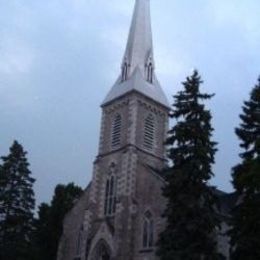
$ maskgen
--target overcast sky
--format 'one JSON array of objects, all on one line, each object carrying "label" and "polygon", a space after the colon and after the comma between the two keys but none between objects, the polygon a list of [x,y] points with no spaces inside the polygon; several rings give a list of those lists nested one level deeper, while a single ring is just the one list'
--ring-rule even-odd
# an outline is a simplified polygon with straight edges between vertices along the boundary
[{"label": "overcast sky", "polygon": [[[92,164],[97,154],[101,111],[99,105],[118,76],[132,15],[134,0],[0,0],[0,155],[6,155],[14,139],[18,140],[28,152],[28,157],[33,175],[37,180],[35,187],[37,202],[49,201],[53,193],[54,186],[59,183],[67,183],[72,181],[85,188],[92,175]],[[194,67],[199,70],[204,80],[203,90],[217,95],[207,104],[213,113],[214,139],[219,143],[214,170],[216,175],[211,183],[226,191],[231,191],[230,170],[239,160],[238,155],[239,151],[238,142],[234,134],[234,127],[239,124],[238,116],[241,111],[242,101],[247,98],[260,73],[260,0],[151,0],[152,21],[157,75],[169,99],[181,88],[181,83]]]}]

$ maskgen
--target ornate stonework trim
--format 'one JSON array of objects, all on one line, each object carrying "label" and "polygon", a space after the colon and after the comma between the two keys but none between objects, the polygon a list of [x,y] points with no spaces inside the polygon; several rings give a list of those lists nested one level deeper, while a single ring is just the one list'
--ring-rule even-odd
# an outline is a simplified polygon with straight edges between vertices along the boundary
[{"label": "ornate stonework trim", "polygon": [[138,147],[137,146],[132,144],[128,144],[117,150],[102,154],[98,155],[97,159],[99,159],[104,158],[113,154],[116,153],[123,151],[127,151],[128,153],[128,149],[129,149],[133,148],[146,154],[152,157],[160,160],[165,161],[165,158],[157,156],[154,154]]},{"label": "ornate stonework trim", "polygon": [[119,100],[130,96],[130,94],[136,94],[144,98],[145,99],[149,100],[149,102],[153,102],[154,103],[158,106],[159,106],[165,110],[170,111],[170,107],[168,106],[166,106],[149,97],[138,91],[134,89],[132,90],[130,90],[122,95],[112,100],[101,105],[101,108],[103,108],[107,107],[112,104],[117,102]]},{"label": "ornate stonework trim", "polygon": [[125,106],[128,105],[129,99],[129,95],[123,95],[123,96],[116,98],[118,99],[113,100],[113,102],[110,102],[106,104],[101,106],[101,108],[103,108],[106,112],[107,113],[114,112],[116,110],[120,109]]},{"label": "ornate stonework trim", "polygon": [[144,100],[138,99],[138,104],[141,106],[147,108],[145,109],[155,114],[160,116],[161,117],[165,118],[167,115],[168,114],[164,111],[166,110],[159,109],[158,106],[153,105],[149,102],[145,102]]},{"label": "ornate stonework trim", "polygon": [[100,226],[97,232],[93,238],[91,242],[91,243],[88,260],[92,260],[92,256],[94,255],[96,247],[100,241],[105,241],[111,251],[112,257],[115,251],[114,248],[113,237],[110,231],[110,229],[107,225],[106,222],[103,222]]}]

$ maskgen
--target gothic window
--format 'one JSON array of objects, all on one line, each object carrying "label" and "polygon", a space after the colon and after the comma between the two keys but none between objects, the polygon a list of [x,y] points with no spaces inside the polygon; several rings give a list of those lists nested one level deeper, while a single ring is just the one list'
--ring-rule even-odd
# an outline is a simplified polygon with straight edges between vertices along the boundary
[{"label": "gothic window", "polygon": [[153,67],[152,63],[149,63],[147,67],[147,81],[151,83],[153,83]]},{"label": "gothic window", "polygon": [[126,81],[127,80],[128,72],[128,66],[127,62],[125,62],[122,67],[122,81]]},{"label": "gothic window", "polygon": [[110,256],[108,251],[106,247],[102,247],[104,248],[101,248],[100,253],[98,260],[110,260]]},{"label": "gothic window", "polygon": [[[80,256],[82,247],[83,239],[83,233],[84,229],[83,226],[82,226],[79,232],[78,237],[76,243],[77,243],[76,246],[76,255],[79,256]],[[79,259],[81,258],[76,258]]]},{"label": "gothic window", "polygon": [[114,149],[118,147],[119,145],[120,147],[121,138],[121,134],[122,120],[121,115],[117,114],[114,119],[112,125],[112,148]]},{"label": "gothic window", "polygon": [[150,114],[145,120],[144,125],[144,147],[148,150],[152,150],[154,146],[154,142],[155,128],[155,121],[153,115]]},{"label": "gothic window", "polygon": [[109,247],[105,241],[104,240],[100,240],[102,241],[99,241],[94,250],[90,258],[90,259],[95,260],[110,260],[111,258],[111,251]]},{"label": "gothic window", "polygon": [[115,213],[116,209],[116,177],[113,175],[112,175],[108,177],[106,183],[105,195],[105,199],[104,212],[106,216],[111,216]]},{"label": "gothic window", "polygon": [[154,233],[154,226],[152,216],[150,212],[149,211],[144,214],[143,225],[143,248],[146,249],[151,248],[153,247]]}]

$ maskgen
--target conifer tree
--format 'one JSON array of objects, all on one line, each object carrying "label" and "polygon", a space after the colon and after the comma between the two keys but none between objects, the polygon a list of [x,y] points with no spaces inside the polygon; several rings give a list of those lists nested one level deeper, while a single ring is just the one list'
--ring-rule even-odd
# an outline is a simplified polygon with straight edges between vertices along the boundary
[{"label": "conifer tree", "polygon": [[217,251],[217,247],[215,233],[218,227],[218,216],[216,212],[216,199],[213,193],[213,189],[209,187],[208,182],[213,175],[212,166],[216,149],[216,143],[211,140],[213,129],[211,125],[211,116],[210,111],[205,109],[203,102],[211,98],[214,95],[202,94],[200,91],[201,79],[197,71],[194,71],[193,75],[186,80],[183,84],[184,90],[179,92],[174,98],[173,110],[171,116],[176,122],[169,132],[167,141],[168,149],[169,168],[165,171],[166,185],[163,190],[163,194],[166,198],[168,202],[164,216],[166,219],[166,228],[161,234],[158,244],[158,249],[157,253],[161,260],[204,260],[225,259]]},{"label": "conifer tree", "polygon": [[241,142],[240,147],[244,150],[240,155],[242,162],[233,168],[232,177],[233,175],[233,185],[239,196],[239,200],[233,212],[232,228],[230,233],[231,235],[231,259],[238,260],[248,259],[252,260],[260,259],[260,77],[258,83],[253,89],[250,96],[250,99],[243,104],[243,112],[240,116],[241,122],[240,126],[235,131]]},{"label": "conifer tree", "polygon": [[34,179],[31,177],[31,173],[29,169],[29,164],[26,157],[26,153],[21,145],[15,140],[10,149],[10,154],[7,156],[2,158],[3,163],[0,169],[0,260],[19,260],[28,259],[31,233],[33,229],[33,213],[35,202],[33,188]]},{"label": "conifer tree", "polygon": [[64,185],[60,184],[56,186],[52,200],[50,205],[43,203],[39,206],[39,212],[38,210],[39,217],[36,221],[35,244],[37,260],[45,259],[52,260],[56,260],[57,253],[59,241],[63,231],[63,222],[64,218],[67,213],[74,205],[75,201],[79,199],[83,192],[81,188],[73,183],[68,183],[70,184]]}]

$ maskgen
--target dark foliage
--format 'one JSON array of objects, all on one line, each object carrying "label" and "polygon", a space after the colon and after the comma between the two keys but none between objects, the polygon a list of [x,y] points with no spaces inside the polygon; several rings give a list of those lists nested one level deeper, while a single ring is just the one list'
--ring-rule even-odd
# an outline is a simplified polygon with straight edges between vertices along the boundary
[{"label": "dark foliage", "polygon": [[184,90],[179,92],[174,98],[173,110],[170,116],[177,122],[171,129],[167,140],[168,150],[168,156],[170,167],[165,171],[166,181],[167,183],[163,190],[163,194],[168,201],[167,208],[164,215],[166,219],[166,228],[162,233],[159,240],[157,253],[161,260],[198,260],[205,259],[209,260],[225,258],[217,252],[216,239],[215,232],[217,231],[219,222],[216,210],[216,199],[213,194],[213,189],[208,186],[208,182],[213,175],[212,166],[216,149],[216,143],[211,140],[213,129],[211,125],[211,115],[209,111],[205,109],[203,101],[210,99],[213,95],[203,94],[199,90],[202,81],[196,70],[193,75],[186,80],[183,84]]},{"label": "dark foliage", "polygon": [[240,146],[243,150],[243,151],[240,155],[242,162],[233,168],[232,177],[233,175],[233,184],[240,197],[240,199],[233,212],[232,229],[230,233],[231,237],[231,258],[235,260],[241,260],[248,259],[252,260],[260,259],[260,77],[258,83],[252,90],[249,101],[244,102],[243,112],[240,116],[241,122],[240,126],[236,130],[236,134],[241,141]]},{"label": "dark foliage", "polygon": [[33,188],[33,184],[35,180],[31,177],[31,173],[29,169],[29,164],[26,157],[26,153],[21,145],[16,140],[11,147],[9,155],[1,158],[3,162],[0,168],[0,260],[19,260],[28,259],[31,245],[31,237],[33,229],[33,213],[35,202]]},{"label": "dark foliage", "polygon": [[34,235],[35,240],[34,251],[37,260],[56,260],[56,256],[58,248],[59,240],[62,234],[63,230],[63,221],[66,214],[73,206],[75,202],[82,194],[83,190],[79,187],[71,183],[67,185],[57,185],[50,205],[43,203],[39,206],[38,219],[35,221],[36,231]]}]

